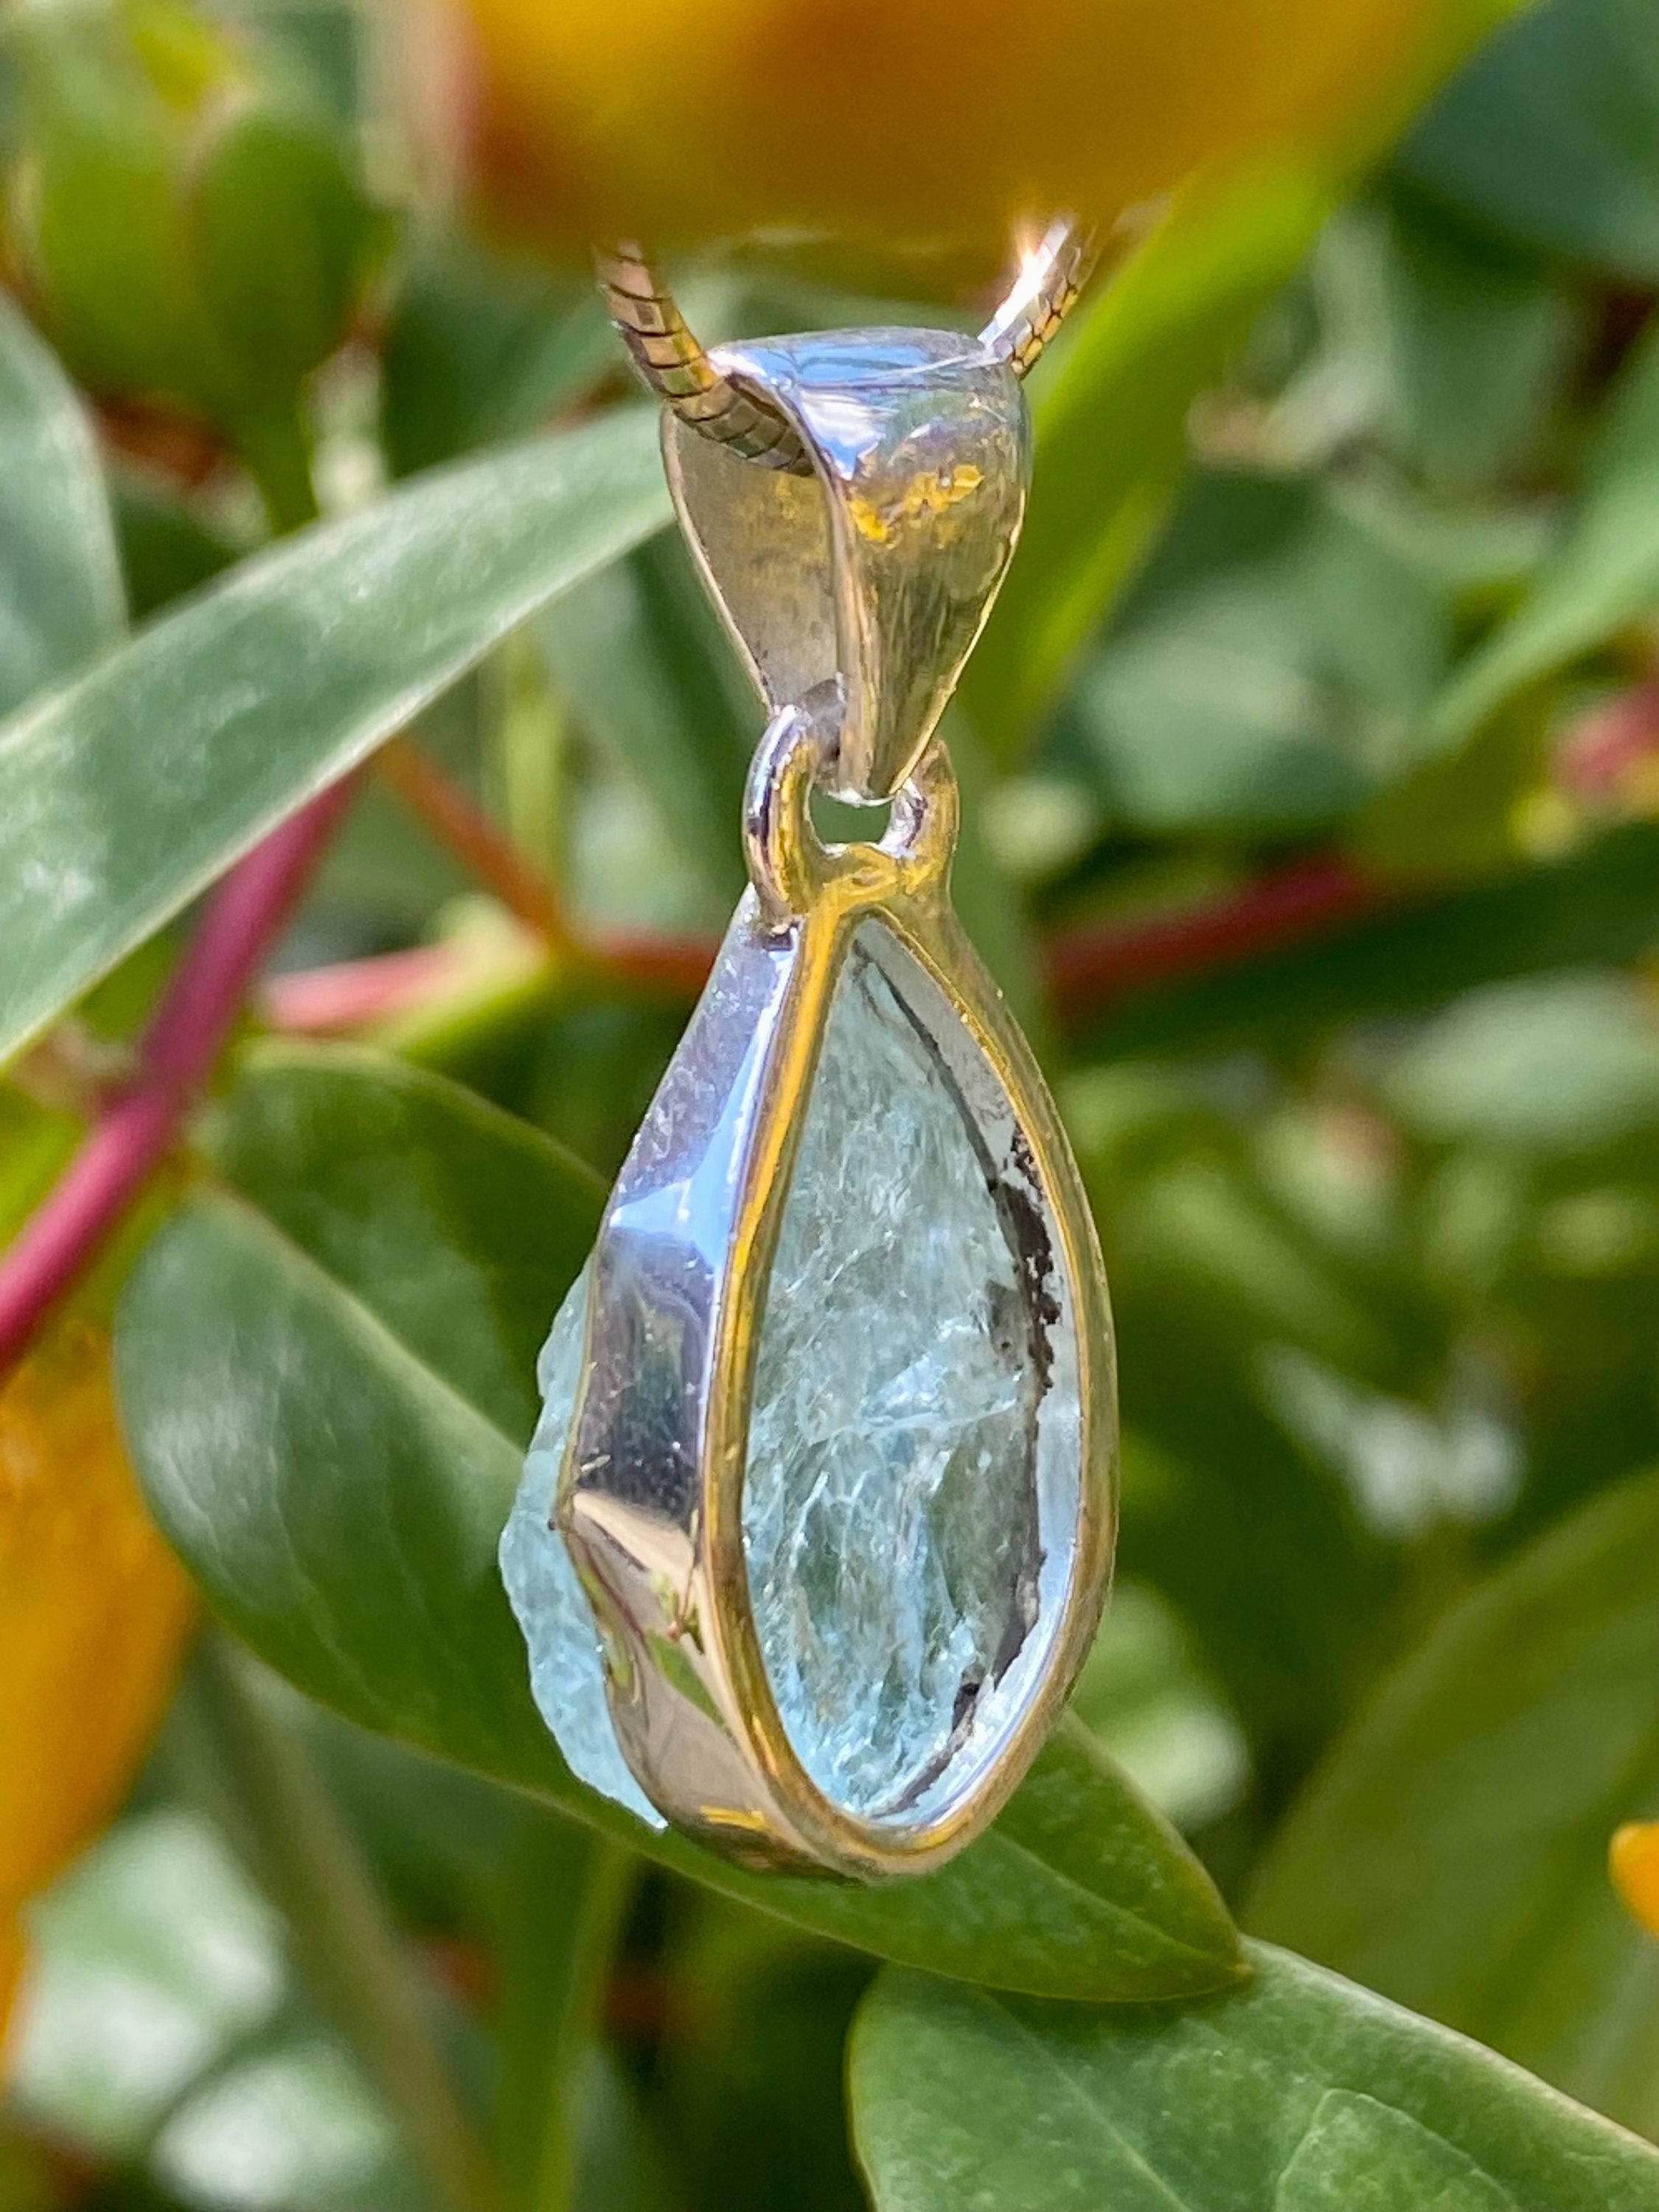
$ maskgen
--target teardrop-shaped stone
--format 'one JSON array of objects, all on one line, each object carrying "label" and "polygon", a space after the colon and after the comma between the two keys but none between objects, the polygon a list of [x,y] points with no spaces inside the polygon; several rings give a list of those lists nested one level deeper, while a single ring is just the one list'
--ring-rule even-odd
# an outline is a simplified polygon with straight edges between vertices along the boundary
[{"label": "teardrop-shaped stone", "polygon": [[943,994],[883,923],[860,926],[836,980],[776,1249],[757,1356],[743,1521],[757,1632],[780,1711],[801,1763],[830,1799],[867,1817],[913,1804],[966,1735],[979,1706],[1018,1657],[1037,1617],[1042,1548],[1039,1442],[1076,1456],[1077,1418],[1048,1401],[1056,1382],[1057,1258],[1006,1100]]},{"label": "teardrop-shaped stone", "polygon": [[[988,1740],[1045,1656],[1034,1625],[1054,1616],[1068,1571],[1079,1483],[1080,1418],[1073,1310],[1030,1147],[1000,1082],[943,992],[883,923],[860,927],[836,983],[784,1208],[757,1347],[742,1519],[757,1631],[781,1718],[800,1760],[820,1789],[848,1811],[874,1818],[915,1808],[963,1747]],[[611,1734],[592,1614],[559,1537],[548,1523],[578,1387],[586,1290],[579,1283],[562,1310],[541,1363],[545,1407],[501,1550],[501,1571],[526,1638],[537,1702],[575,1773],[655,1822]]]}]

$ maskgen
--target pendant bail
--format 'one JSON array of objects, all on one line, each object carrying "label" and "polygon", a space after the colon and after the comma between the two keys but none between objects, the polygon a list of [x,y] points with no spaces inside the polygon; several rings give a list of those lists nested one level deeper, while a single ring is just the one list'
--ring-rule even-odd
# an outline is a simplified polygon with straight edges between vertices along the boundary
[{"label": "pendant bail", "polygon": [[677,511],[707,585],[770,712],[830,699],[840,731],[823,773],[826,787],[840,798],[874,804],[890,799],[909,776],[933,733],[1006,572],[1020,530],[1030,474],[1030,428],[1024,392],[1013,368],[976,340],[957,332],[879,328],[782,337],[722,349],[709,358],[737,388],[759,392],[796,427],[813,468],[809,477],[758,467],[668,414],[662,429],[666,472]]}]

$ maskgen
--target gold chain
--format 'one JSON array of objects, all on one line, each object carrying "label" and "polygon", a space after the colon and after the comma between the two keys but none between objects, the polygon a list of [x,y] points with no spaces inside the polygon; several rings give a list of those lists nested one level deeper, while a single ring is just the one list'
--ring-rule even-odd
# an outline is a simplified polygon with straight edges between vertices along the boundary
[{"label": "gold chain", "polygon": [[[668,407],[702,434],[772,469],[796,475],[810,475],[811,467],[798,434],[781,413],[743,391],[717,370],[687,324],[668,286],[639,243],[628,240],[595,252],[597,270],[609,312],[645,382]],[[1086,283],[1097,251],[1093,236],[1064,217],[1051,224],[1039,246],[1024,258],[1016,283],[980,335],[981,343],[1024,377],[1039,357]]]}]

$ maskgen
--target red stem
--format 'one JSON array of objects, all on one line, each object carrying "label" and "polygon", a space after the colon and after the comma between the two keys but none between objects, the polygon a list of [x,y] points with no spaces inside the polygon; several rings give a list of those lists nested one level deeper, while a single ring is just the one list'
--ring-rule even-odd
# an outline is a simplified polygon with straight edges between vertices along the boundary
[{"label": "red stem", "polygon": [[592,935],[576,928],[556,889],[527,862],[486,812],[413,742],[395,738],[376,756],[376,769],[401,799],[505,906],[555,953],[617,981],[651,992],[695,997],[703,986],[718,949],[718,939],[624,932]]},{"label": "red stem", "polygon": [[1568,736],[1557,757],[1557,774],[1572,796],[1585,801],[1605,800],[1616,795],[1624,781],[1659,754],[1659,674],[1646,678],[1584,715]]},{"label": "red stem", "polygon": [[[1255,879],[1233,890],[1167,914],[1084,927],[1059,934],[1043,949],[1046,975],[1063,1017],[1074,1024],[1138,989],[1221,968],[1297,941],[1376,908],[1383,894],[1338,856],[1322,856]],[[409,1012],[465,971],[465,954],[456,945],[428,945],[275,978],[264,996],[263,1013],[274,1029],[305,1035],[358,1029]],[[580,953],[592,969],[611,980],[674,998],[692,1000],[703,987],[718,947],[714,940],[640,933],[578,939]]]},{"label": "red stem", "polygon": [[217,888],[141,1043],[136,1077],[106,1107],[68,1169],[0,1260],[0,1373],[9,1369],[26,1351],[55,1301],[72,1285],[173,1143],[182,1121],[210,1074],[250,981],[300,897],[320,850],[347,800],[349,787],[340,784],[283,822],[237,865]]},{"label": "red stem", "polygon": [[1376,907],[1379,889],[1341,855],[1321,855],[1255,878],[1233,891],[1152,918],[1081,928],[1058,935],[1047,948],[1045,969],[1061,1016],[1074,1022],[1133,990],[1242,961],[1346,921]]},{"label": "red stem", "polygon": [[443,844],[454,852],[502,904],[551,947],[564,948],[571,937],[568,921],[554,888],[533,869],[483,811],[410,740],[394,737],[380,751],[374,764],[380,776]]}]

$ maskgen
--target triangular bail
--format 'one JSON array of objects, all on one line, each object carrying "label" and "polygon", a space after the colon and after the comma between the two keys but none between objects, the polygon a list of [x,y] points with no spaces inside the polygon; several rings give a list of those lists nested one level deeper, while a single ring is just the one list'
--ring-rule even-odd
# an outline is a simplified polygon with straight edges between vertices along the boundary
[{"label": "triangular bail", "polygon": [[664,420],[665,463],[677,510],[710,591],[771,713],[797,703],[834,707],[840,732],[824,781],[839,797],[871,802],[890,799],[908,777],[936,726],[1006,574],[1021,526],[1030,471],[1030,428],[1023,390],[1012,369],[968,336],[943,331],[878,329],[781,337],[722,349],[710,357],[721,373],[787,415],[801,435],[814,473],[794,477],[734,455],[669,413]]}]

